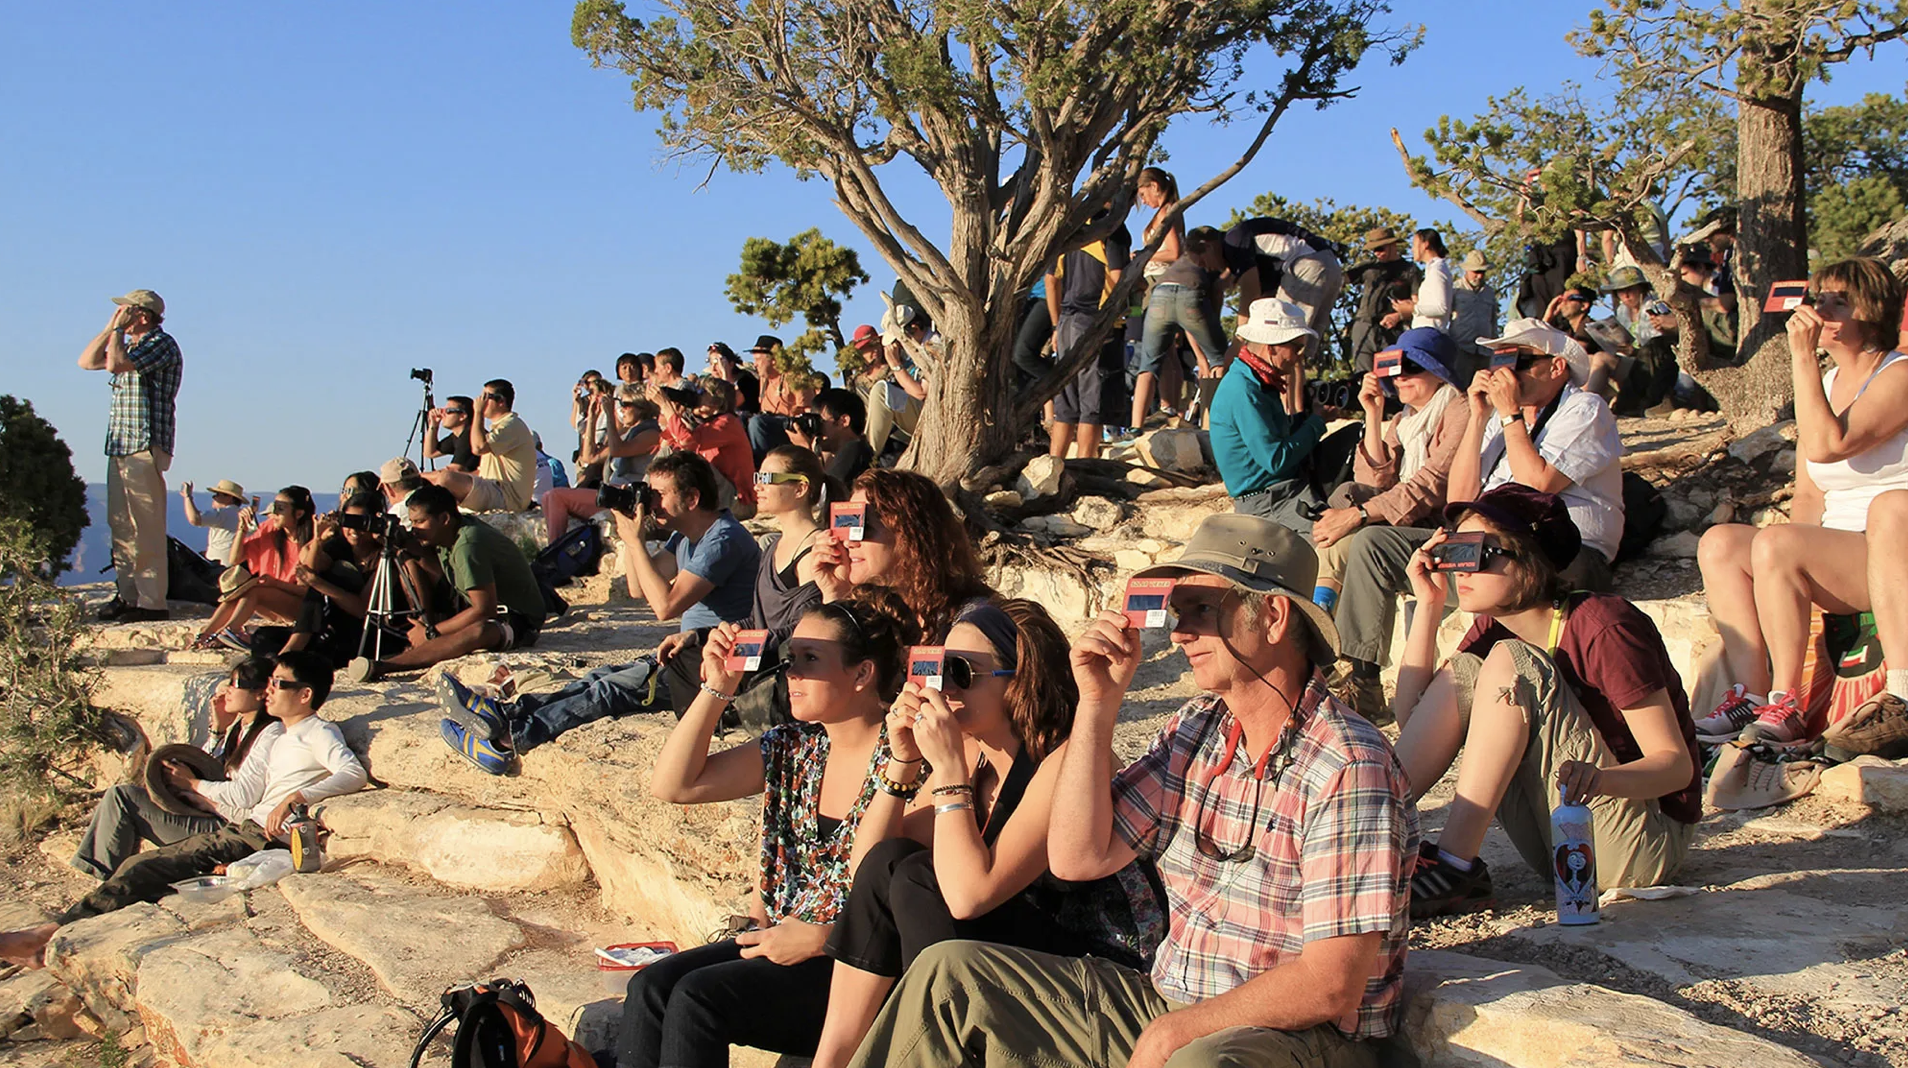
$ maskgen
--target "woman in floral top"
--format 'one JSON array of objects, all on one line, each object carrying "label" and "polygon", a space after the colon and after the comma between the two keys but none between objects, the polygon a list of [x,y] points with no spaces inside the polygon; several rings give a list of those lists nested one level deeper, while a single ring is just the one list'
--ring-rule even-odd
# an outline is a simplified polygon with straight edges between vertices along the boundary
[{"label": "woman in floral top", "polygon": [[727,801],[762,793],[764,828],[761,893],[755,912],[756,928],[729,940],[678,953],[636,974],[629,984],[616,1052],[619,1068],[727,1066],[731,1043],[802,1057],[813,1055],[819,1037],[834,964],[822,952],[860,857],[856,831],[883,778],[904,793],[920,770],[919,761],[904,767],[890,760],[883,721],[887,705],[902,687],[906,639],[902,622],[862,601],[841,599],[804,614],[788,642],[788,689],[794,722],[773,728],[756,740],[710,755],[711,738],[743,674],[727,667],[740,628],[726,623],[712,631],[704,648],[702,689],[666,742],[651,777],[652,794],[680,805]]}]

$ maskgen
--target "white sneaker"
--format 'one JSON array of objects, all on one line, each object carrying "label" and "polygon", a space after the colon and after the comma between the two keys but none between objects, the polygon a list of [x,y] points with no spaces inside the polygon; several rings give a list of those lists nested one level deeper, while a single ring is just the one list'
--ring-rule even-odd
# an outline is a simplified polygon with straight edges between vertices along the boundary
[{"label": "white sneaker", "polygon": [[1735,684],[1728,692],[1712,713],[1694,722],[1697,739],[1704,744],[1717,745],[1734,740],[1748,724],[1755,721],[1761,702],[1749,696],[1743,684]]}]

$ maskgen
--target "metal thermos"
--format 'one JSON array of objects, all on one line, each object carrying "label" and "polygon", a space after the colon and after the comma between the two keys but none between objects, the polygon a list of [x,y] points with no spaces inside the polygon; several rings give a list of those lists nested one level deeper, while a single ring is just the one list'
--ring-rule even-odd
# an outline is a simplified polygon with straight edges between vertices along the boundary
[{"label": "metal thermos", "polygon": [[306,805],[293,805],[284,827],[284,832],[289,841],[294,870],[301,873],[310,873],[319,871],[323,863],[319,845],[319,822],[310,815]]},{"label": "metal thermos", "polygon": [[1559,806],[1552,813],[1553,862],[1558,920],[1562,925],[1588,925],[1598,923],[1600,918],[1594,847],[1594,826],[1592,814],[1586,804],[1569,804],[1560,786]]}]

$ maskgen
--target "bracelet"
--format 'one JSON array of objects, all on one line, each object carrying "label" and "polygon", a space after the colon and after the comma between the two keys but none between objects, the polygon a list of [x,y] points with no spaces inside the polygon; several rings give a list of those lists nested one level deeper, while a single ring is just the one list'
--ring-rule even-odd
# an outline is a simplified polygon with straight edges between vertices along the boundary
[{"label": "bracelet", "polygon": [[906,783],[901,783],[889,777],[884,767],[876,770],[876,777],[882,791],[887,794],[904,800],[911,799],[919,793],[921,786],[920,782]]},{"label": "bracelet", "polygon": [[887,763],[906,765],[920,764],[924,762],[924,756],[906,760],[895,758],[890,755],[887,760]]},{"label": "bracelet", "polygon": [[974,790],[971,784],[962,783],[938,787],[930,791],[935,796],[944,795],[959,794],[963,793],[971,796]]},{"label": "bracelet", "polygon": [[723,692],[714,688],[706,682],[699,683],[702,692],[715,698],[724,704],[729,704],[734,701],[736,695]]},{"label": "bracelet", "polygon": [[934,810],[937,815],[960,811],[971,811],[973,807],[972,803],[967,800],[935,805]]}]

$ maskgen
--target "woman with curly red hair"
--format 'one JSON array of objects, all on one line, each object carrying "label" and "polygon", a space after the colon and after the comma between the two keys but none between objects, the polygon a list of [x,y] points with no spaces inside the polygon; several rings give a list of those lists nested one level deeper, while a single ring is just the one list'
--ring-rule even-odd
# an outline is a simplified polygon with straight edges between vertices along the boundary
[{"label": "woman with curly red hair", "polygon": [[884,587],[916,614],[925,642],[939,643],[965,608],[994,598],[964,526],[934,481],[913,472],[876,468],[866,471],[854,481],[852,502],[867,504],[863,539],[854,543],[820,538],[813,551],[817,582],[825,602],[847,597],[858,587]]}]

